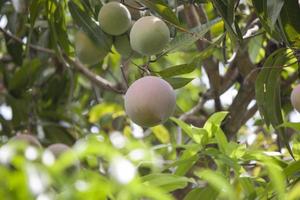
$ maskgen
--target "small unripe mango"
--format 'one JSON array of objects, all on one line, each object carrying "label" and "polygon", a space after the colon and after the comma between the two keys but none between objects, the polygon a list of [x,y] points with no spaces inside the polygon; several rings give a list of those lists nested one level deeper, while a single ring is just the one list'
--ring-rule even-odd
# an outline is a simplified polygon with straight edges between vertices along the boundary
[{"label": "small unripe mango", "polygon": [[127,7],[120,3],[116,2],[110,2],[106,4],[100,9],[100,11],[98,17],[99,24],[103,31],[111,35],[115,36],[120,35],[124,33],[130,28],[131,20],[131,15]]},{"label": "small unripe mango", "polygon": [[139,57],[140,55],[131,48],[130,42],[129,35],[125,34],[126,35],[123,35],[115,37],[114,45],[118,53],[122,55],[124,58],[135,57]]},{"label": "small unripe mango", "polygon": [[160,53],[166,46],[168,43],[170,39],[170,33],[169,29],[165,23],[160,19],[156,17],[152,16],[141,17],[138,21],[137,20],[134,24],[130,32],[130,41],[132,49],[143,55],[149,56],[152,55]]},{"label": "small unripe mango", "polygon": [[176,96],[174,91],[172,87],[169,83],[162,79],[154,76],[147,76],[137,80],[130,86],[125,95],[125,109],[126,113],[133,122],[141,126],[146,127],[151,127],[165,122],[173,113],[175,109],[176,103]]},{"label": "small unripe mango", "polygon": [[89,38],[87,34],[82,31],[78,31],[75,36],[75,48],[76,54],[80,61],[85,64],[90,65],[96,64],[97,63],[104,59],[105,56],[109,53],[108,48],[110,48],[112,44],[112,39],[108,36],[107,47],[102,46],[96,46],[94,42]]},{"label": "small unripe mango", "polygon": [[60,143],[55,143],[57,144],[53,144],[47,147],[47,151],[48,149],[55,157],[56,158],[57,158],[67,151],[69,151],[71,148],[68,146],[64,144]]},{"label": "small unripe mango", "polygon": [[118,52],[119,53],[126,58],[130,57],[133,52],[133,51],[130,45],[129,37],[126,33],[125,35],[119,36],[116,37],[114,43],[114,45],[116,49]]},{"label": "small unripe mango", "polygon": [[24,142],[32,146],[39,148],[41,148],[41,145],[37,138],[35,136],[27,134],[19,134],[15,136],[9,141],[19,141]]},{"label": "small unripe mango", "polygon": [[300,84],[298,85],[292,90],[291,97],[291,102],[293,107],[299,112],[300,112]]}]

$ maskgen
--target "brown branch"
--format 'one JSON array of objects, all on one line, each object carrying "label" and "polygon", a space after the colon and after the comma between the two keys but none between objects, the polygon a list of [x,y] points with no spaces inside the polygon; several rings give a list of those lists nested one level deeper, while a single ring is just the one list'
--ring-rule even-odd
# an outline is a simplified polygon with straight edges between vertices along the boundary
[{"label": "brown branch", "polygon": [[67,56],[64,56],[64,57],[69,64],[74,67],[91,81],[93,82],[100,87],[104,89],[109,90],[115,92],[119,94],[123,94],[126,92],[118,88],[118,86],[113,84],[109,81],[100,76],[95,74],[91,71],[88,68],[78,61],[76,61],[72,59]]},{"label": "brown branch", "polygon": [[[146,7],[136,7],[126,3],[125,0],[121,0],[121,3],[129,8],[130,8],[141,11],[150,10]],[[137,3],[139,3],[138,1]]]},{"label": "brown branch", "polygon": [[254,116],[258,109],[257,104],[255,104],[249,109],[248,110],[245,114],[242,120],[241,124],[245,124],[250,118]]},{"label": "brown branch", "polygon": [[226,118],[225,123],[223,126],[223,129],[229,139],[233,139],[234,138],[236,133],[240,128],[243,125],[245,112],[247,111],[247,108],[249,104],[254,97],[255,92],[254,85],[251,83],[247,84],[242,84],[237,95],[229,108],[229,116]]},{"label": "brown branch", "polygon": [[233,101],[233,102],[229,108],[229,115],[225,121],[223,128],[225,132],[230,139],[234,138],[236,133],[240,128],[243,124],[245,120],[245,113],[247,113],[247,108],[250,102],[254,99],[255,93],[255,89],[254,85],[257,73],[252,73],[251,77],[247,75],[257,66],[252,63],[248,55],[248,52],[241,47],[240,48],[235,59],[233,62],[233,65],[237,65],[240,75],[244,78],[248,77],[242,82],[239,90],[237,95]]},{"label": "brown branch", "polygon": [[129,85],[126,73],[126,68],[128,68],[128,61],[124,62],[122,61],[121,65],[120,63],[120,68],[122,75],[124,81],[127,89],[129,88]]},{"label": "brown branch", "polygon": [[[218,63],[212,58],[214,57],[210,57],[204,60],[203,61],[203,66],[207,74],[210,83],[212,94],[213,92],[214,97],[216,110],[222,110],[221,105],[219,97],[219,90],[220,82],[221,78],[219,72]],[[202,7],[195,7],[194,5],[185,3],[187,4],[184,4],[184,11],[187,23],[190,28],[192,28],[196,26],[198,26],[207,22],[207,18],[204,11]],[[200,51],[204,50],[209,44],[207,43],[203,40],[197,40],[196,45],[197,49]],[[210,40],[210,36],[208,32],[205,36],[205,39]]]},{"label": "brown branch", "polygon": [[[223,77],[221,77],[221,85],[219,89],[219,95],[221,95],[227,91],[236,81],[239,75],[239,72],[237,67],[235,66],[237,65],[231,65],[228,69]],[[202,96],[205,96],[208,100],[213,98],[214,96],[213,91],[209,90]]]},{"label": "brown branch", "polygon": [[[28,45],[27,44],[23,42],[21,38],[19,38],[16,36],[12,34],[6,30],[2,28],[0,28],[0,30],[3,34],[16,41],[24,45]],[[30,48],[38,51],[44,52],[50,54],[55,54],[55,51],[54,51],[50,49],[45,48],[31,44],[28,44]]]},{"label": "brown branch", "polygon": [[200,98],[199,101],[196,106],[195,106],[185,113],[184,113],[178,118],[184,121],[188,119],[190,116],[194,115],[200,111],[201,110],[202,110],[204,105],[207,100],[207,98],[203,97],[204,98]]},{"label": "brown branch", "polygon": [[[219,95],[221,95],[225,92],[235,83],[237,78],[239,76],[238,67],[237,69],[236,65],[232,64],[232,66],[231,64],[223,77],[222,76],[221,85],[219,91]],[[202,97],[195,106],[185,113],[180,116],[180,119],[186,121],[187,118],[194,115],[202,110],[203,110],[203,106],[206,101],[214,98],[214,94],[212,90],[207,90],[202,96]]]},{"label": "brown branch", "polygon": [[12,57],[9,55],[4,55],[0,57],[0,63],[8,63],[13,61]]},{"label": "brown branch", "polygon": [[[124,91],[119,89],[118,87],[107,80],[100,76],[95,74],[82,64],[78,61],[75,61],[65,55],[64,57],[69,64],[74,67],[91,81],[93,82],[98,86],[104,89],[109,90],[115,92],[119,94],[123,94],[126,92]],[[31,44],[27,44],[22,41],[22,39],[12,34],[6,30],[2,28],[0,28],[0,30],[3,34],[16,41],[20,43],[20,44],[27,45],[32,49],[50,54],[50,55],[57,56],[55,51],[51,49],[46,48]]]}]

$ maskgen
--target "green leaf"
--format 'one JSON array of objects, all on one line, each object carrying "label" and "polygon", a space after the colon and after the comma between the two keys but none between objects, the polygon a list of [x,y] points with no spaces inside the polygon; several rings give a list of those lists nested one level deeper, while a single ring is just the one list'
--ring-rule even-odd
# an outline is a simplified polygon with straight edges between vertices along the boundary
[{"label": "green leaf", "polygon": [[190,72],[194,71],[197,66],[195,63],[191,63],[189,64],[184,64],[178,65],[164,69],[161,71],[157,72],[159,75],[165,78],[174,76],[184,74],[190,73]]},{"label": "green leaf", "polygon": [[113,114],[119,112],[123,110],[121,106],[117,104],[111,103],[104,103],[106,102],[99,104],[95,106],[93,106],[89,113],[89,121],[90,123],[94,123],[101,119],[103,116],[109,114]]},{"label": "green leaf", "polygon": [[175,14],[168,5],[161,0],[137,0],[151,10],[155,12],[161,16],[162,17],[169,22],[170,22],[175,25],[180,26],[180,23]]},{"label": "green leaf", "polygon": [[151,130],[159,141],[164,144],[169,143],[170,141],[170,134],[168,130],[162,125],[157,125],[159,126],[152,127]]},{"label": "green leaf", "polygon": [[175,173],[176,175],[183,176],[186,174],[197,161],[199,158],[199,156],[197,154],[199,149],[191,148],[187,148],[189,149],[184,150],[179,160],[172,163],[173,165],[177,166]]},{"label": "green leaf", "polygon": [[3,5],[5,2],[6,1],[1,0],[0,3],[0,10],[1,10]]},{"label": "green leaf", "polygon": [[228,142],[226,137],[224,133],[221,128],[213,124],[212,131],[214,134],[219,148],[222,153],[226,153],[227,154],[229,149],[228,146]]},{"label": "green leaf", "polygon": [[238,180],[243,190],[244,196],[245,194],[245,199],[253,200],[256,199],[257,196],[254,184],[255,184],[251,178],[249,177],[239,177]]},{"label": "green leaf", "polygon": [[29,105],[30,101],[28,99],[24,98],[16,98],[9,94],[7,94],[6,99],[8,100],[10,107],[11,105],[13,117],[12,121],[14,126],[17,127],[25,126],[26,123],[28,119],[28,117],[30,113],[30,109],[28,105]]},{"label": "green leaf", "polygon": [[192,81],[195,78],[186,78],[176,77],[174,78],[164,78],[164,80],[165,80],[170,83],[170,84],[173,88],[174,89],[182,88],[183,87]]},{"label": "green leaf", "polygon": [[[210,123],[214,124],[218,126],[222,126],[221,125],[222,122],[228,114],[230,112],[225,111],[221,111],[221,112],[214,113],[214,114],[210,116],[208,120],[207,119],[206,123]],[[205,124],[204,127],[205,129]]]},{"label": "green leaf", "polygon": [[296,200],[300,198],[300,194],[299,192],[300,188],[300,184],[299,182],[293,187],[292,188],[288,193],[287,199],[290,200]]},{"label": "green leaf", "polygon": [[176,50],[180,48],[194,44],[194,42],[195,42],[203,37],[211,28],[221,20],[221,18],[217,18],[215,19],[210,21],[206,23],[193,28],[186,33],[182,33],[174,38],[168,45],[162,54],[165,54]]},{"label": "green leaf", "polygon": [[209,137],[215,136],[215,138],[219,147],[221,151],[222,152],[226,154],[229,153],[228,142],[226,137],[224,133],[220,127],[222,122],[228,114],[228,112],[227,111],[224,111],[215,113],[212,116],[211,115],[204,125],[204,128],[208,134]]},{"label": "green leaf", "polygon": [[43,8],[43,4],[44,6],[45,4],[44,0],[32,0],[32,3],[31,1],[29,9],[30,15],[30,23],[33,28],[35,21],[38,16],[40,12]]},{"label": "green leaf", "polygon": [[203,170],[195,173],[195,175],[196,175],[202,179],[207,181],[213,188],[219,192],[222,197],[233,200],[237,199],[237,195],[231,184],[229,183],[223,175],[218,172],[210,170]]},{"label": "green leaf", "polygon": [[23,59],[23,55],[22,57],[23,51],[23,44],[20,43],[15,41],[7,36],[5,36],[6,46],[8,52],[11,56],[12,57],[14,62],[18,65],[22,65]]},{"label": "green leaf", "polygon": [[286,168],[285,167],[283,171],[286,177],[288,178],[293,176],[297,173],[299,173],[300,169],[300,161],[298,160],[293,162],[291,162]]},{"label": "green leaf", "polygon": [[187,186],[188,182],[191,182],[191,180],[185,177],[175,175],[171,174],[159,173],[155,174],[154,172],[154,174],[150,174],[142,177],[143,185],[144,183],[146,187],[148,184],[154,186],[159,187],[164,190],[164,191],[169,192],[179,189],[185,188]]},{"label": "green leaf", "polygon": [[198,128],[187,124],[181,120],[180,120],[176,118],[172,117],[171,120],[175,122],[178,126],[183,129],[184,132],[198,144],[203,144],[203,145],[207,142],[207,138],[208,134],[206,130],[202,128]]},{"label": "green leaf", "polygon": [[285,122],[279,126],[278,127],[278,128],[281,127],[291,128],[297,131],[300,131],[300,123],[298,122]]},{"label": "green leaf", "polygon": [[252,3],[255,10],[262,24],[264,29],[274,38],[278,40],[280,40],[279,30],[276,24],[275,23],[278,17],[278,13],[282,7],[283,3],[283,0],[276,1],[272,0],[268,1],[254,0],[252,0]]},{"label": "green leaf", "polygon": [[214,113],[212,116],[211,115],[204,125],[204,129],[208,132],[208,136],[211,137],[214,135],[214,131],[218,129],[219,128],[220,128],[222,122],[228,114],[228,112],[227,111],[224,111],[220,112]]},{"label": "green leaf", "polygon": [[237,41],[242,41],[242,37],[241,32],[237,24],[236,22],[235,24],[235,18],[234,13],[235,13],[234,9],[235,5],[235,1],[233,0],[212,0],[212,2],[214,6],[224,20],[226,29],[229,33],[229,35],[232,41],[239,40]]},{"label": "green leaf", "polygon": [[[45,109],[47,106],[52,106],[56,105],[56,106],[67,103],[66,101],[68,98],[70,86],[70,78],[67,73],[63,73],[65,74],[55,74],[52,76],[47,80],[47,84],[44,87],[42,92],[43,94],[43,100],[47,101],[48,103],[49,104],[45,105],[44,106]],[[62,88],[60,90],[56,89],[58,88]]]},{"label": "green leaf", "polygon": [[272,27],[273,26],[274,26],[279,16],[280,12],[282,8],[285,3],[284,0],[272,0],[270,1],[270,0],[265,2],[267,2],[267,10],[268,18],[270,19]]},{"label": "green leaf", "polygon": [[286,37],[290,44],[290,45],[295,47],[300,48],[300,6],[297,0],[289,0],[287,1],[283,1],[285,2],[280,14],[281,23],[283,31]]},{"label": "green leaf", "polygon": [[69,9],[73,19],[79,27],[81,27],[97,45],[98,46],[110,51],[111,45],[111,38],[103,32],[97,24],[93,21],[91,19],[86,13],[86,12],[73,2],[69,1],[68,3]]},{"label": "green leaf", "polygon": [[185,196],[184,200],[194,200],[199,199],[199,197],[204,200],[213,200],[217,199],[218,195],[218,192],[216,190],[209,186],[207,186],[203,188],[197,188],[192,190]]},{"label": "green leaf", "polygon": [[36,59],[29,61],[30,60],[26,60],[21,68],[18,69],[9,81],[9,90],[15,95],[20,95],[21,91],[25,91],[29,87],[32,85],[36,78],[40,70],[41,63],[39,59]]},{"label": "green leaf", "polygon": [[285,196],[286,182],[284,174],[282,168],[271,160],[272,159],[266,159],[264,162],[264,163],[267,168],[270,179],[271,186],[273,187],[274,191],[276,191],[277,199],[286,199]]},{"label": "green leaf", "polygon": [[62,4],[59,4],[59,5],[55,10],[52,16],[53,16],[53,27],[57,36],[57,38],[58,42],[65,52],[69,54],[70,52],[70,43],[67,32],[67,26],[65,21],[65,17],[64,12],[65,14],[65,10],[62,6]]},{"label": "green leaf", "polygon": [[287,52],[285,48],[283,48],[276,51],[269,56],[266,60],[264,64],[262,69],[258,75],[255,85],[255,91],[256,99],[259,110],[262,117],[266,121],[267,126],[271,125],[276,129],[280,139],[286,146],[292,157],[293,154],[289,144],[287,136],[283,127],[276,127],[283,123],[283,120],[281,110],[281,106],[280,87],[282,66],[290,59],[287,55]]},{"label": "green leaf", "polygon": [[263,47],[264,37],[263,35],[258,35],[258,36],[251,38],[248,43],[248,49],[249,57],[252,63],[259,63],[265,56],[265,52]]}]

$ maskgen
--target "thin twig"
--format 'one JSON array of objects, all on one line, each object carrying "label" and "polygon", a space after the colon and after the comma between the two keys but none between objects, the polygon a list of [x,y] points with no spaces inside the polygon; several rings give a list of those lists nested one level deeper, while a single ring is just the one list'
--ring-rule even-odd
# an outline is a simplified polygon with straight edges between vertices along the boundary
[{"label": "thin twig", "polygon": [[178,118],[184,121],[190,116],[195,114],[201,110],[202,110],[204,105],[207,100],[206,96],[202,96],[204,97],[200,98],[196,106],[195,106],[185,113],[184,113]]},{"label": "thin twig", "polygon": [[99,86],[104,89],[107,89],[115,92],[119,94],[124,94],[125,92],[125,91],[118,89],[116,85],[113,84],[107,80],[100,76],[95,74],[92,72],[86,67],[81,63],[72,59],[67,56],[65,56],[66,61],[72,66],[73,66],[79,71],[83,74],[90,80],[95,83]]},{"label": "thin twig", "polygon": [[124,63],[120,64],[120,67],[122,75],[123,78],[127,88],[128,90],[129,86],[128,82],[124,69],[124,65],[122,64]]},{"label": "thin twig", "polygon": [[[50,54],[55,54],[55,51],[50,49],[39,46],[34,45],[32,44],[28,44],[29,47],[32,49],[43,52]],[[24,45],[27,45],[26,43],[23,42],[21,38],[19,38],[16,36],[12,34],[6,30],[0,27],[0,31],[5,35],[18,42]]]}]

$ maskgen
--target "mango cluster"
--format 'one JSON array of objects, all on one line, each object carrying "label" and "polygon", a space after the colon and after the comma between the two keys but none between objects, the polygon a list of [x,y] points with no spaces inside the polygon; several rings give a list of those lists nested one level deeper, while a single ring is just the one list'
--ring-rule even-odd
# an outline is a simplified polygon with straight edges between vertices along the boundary
[{"label": "mango cluster", "polygon": [[[110,46],[114,45],[115,48],[125,59],[136,56],[149,56],[161,53],[166,47],[170,40],[170,32],[168,27],[163,20],[155,16],[146,16],[142,17],[137,9],[132,8],[141,6],[134,1],[126,1],[125,5],[116,1],[112,1],[103,5],[99,12],[98,19],[100,28],[112,39],[108,42]],[[126,113],[133,122],[143,127],[151,127],[165,122],[174,112],[176,105],[176,98],[175,93],[171,85],[161,78],[153,76],[146,76],[137,80],[130,86],[125,95],[125,109]],[[104,48],[97,46],[90,40],[86,34],[82,32],[78,32],[76,38],[76,50],[78,58],[84,63],[92,65],[102,60],[109,52]]]},{"label": "mango cluster", "polygon": [[105,56],[109,53],[109,50],[113,44],[116,50],[126,59],[138,56],[149,56],[159,54],[167,45],[170,39],[170,32],[168,27],[163,20],[154,16],[147,16],[141,17],[140,13],[137,9],[133,9],[133,7],[141,6],[134,1],[129,1],[125,4],[130,6],[128,7],[120,3],[112,0],[111,2],[104,4],[99,11],[98,18],[99,25],[103,32],[107,34],[108,41],[105,41],[109,48],[94,44],[87,34],[82,31],[78,31],[75,38],[75,48],[77,56],[81,62],[87,65],[93,65],[103,60]]}]

